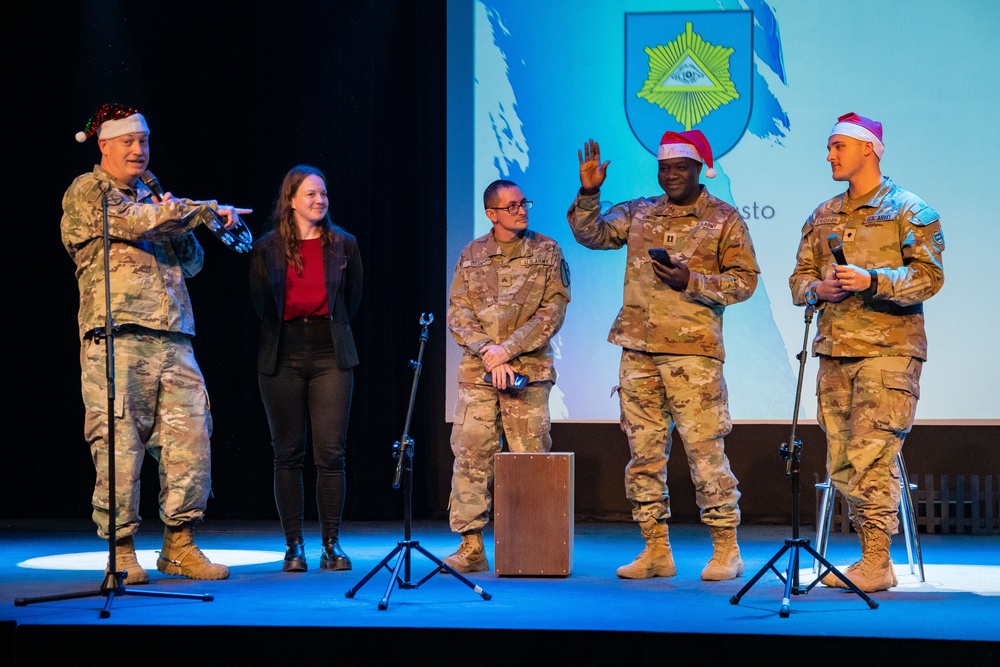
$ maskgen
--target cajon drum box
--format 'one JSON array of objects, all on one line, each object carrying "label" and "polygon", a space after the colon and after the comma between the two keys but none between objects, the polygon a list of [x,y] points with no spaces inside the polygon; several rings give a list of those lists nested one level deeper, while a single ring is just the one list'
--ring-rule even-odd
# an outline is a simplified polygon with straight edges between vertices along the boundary
[{"label": "cajon drum box", "polygon": [[495,456],[494,501],[494,569],[496,574],[503,576],[568,576],[572,568],[574,535],[574,453],[516,453],[502,452]]}]

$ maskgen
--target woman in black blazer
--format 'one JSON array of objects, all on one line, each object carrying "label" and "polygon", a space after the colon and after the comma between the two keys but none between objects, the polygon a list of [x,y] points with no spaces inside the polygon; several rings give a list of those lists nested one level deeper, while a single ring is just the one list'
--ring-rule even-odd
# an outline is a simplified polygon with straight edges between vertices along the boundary
[{"label": "woman in black blazer", "polygon": [[359,305],[362,285],[362,265],[355,237],[331,222],[325,176],[317,168],[300,164],[289,171],[284,178],[273,215],[274,228],[255,243],[251,257],[250,291],[256,312],[262,320],[258,358],[259,385],[271,435],[274,458],[274,494],[287,545],[282,571],[307,571],[303,537],[304,507],[303,465],[310,434],[317,476],[316,497],[322,539],[321,570],[351,570],[351,561],[339,545],[339,532],[346,493],[345,448],[353,384],[353,368],[359,363],[350,323]]}]

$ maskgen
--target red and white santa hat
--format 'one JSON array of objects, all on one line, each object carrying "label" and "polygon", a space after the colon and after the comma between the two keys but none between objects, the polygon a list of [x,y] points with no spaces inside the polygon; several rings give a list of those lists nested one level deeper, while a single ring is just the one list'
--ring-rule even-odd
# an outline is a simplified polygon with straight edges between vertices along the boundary
[{"label": "red and white santa hat", "polygon": [[706,177],[713,178],[718,174],[713,166],[712,149],[705,135],[699,130],[691,130],[683,132],[668,131],[662,136],[657,155],[658,160],[684,157],[693,159],[704,164],[708,167],[705,173]]},{"label": "red and white santa hat", "polygon": [[135,132],[142,132],[149,133],[149,129],[144,117],[133,108],[117,103],[106,103],[99,107],[86,125],[84,131],[76,132],[75,139],[82,144],[87,138],[97,133],[99,139],[108,139]]},{"label": "red and white santa hat", "polygon": [[882,139],[882,123],[850,112],[839,117],[829,136],[837,135],[837,134],[872,143],[876,155],[880,160],[885,149]]}]

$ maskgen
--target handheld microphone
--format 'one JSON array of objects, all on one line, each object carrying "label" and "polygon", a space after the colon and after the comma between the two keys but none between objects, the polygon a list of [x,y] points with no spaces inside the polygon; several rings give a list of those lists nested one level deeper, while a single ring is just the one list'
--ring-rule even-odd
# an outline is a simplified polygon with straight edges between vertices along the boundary
[{"label": "handheld microphone", "polygon": [[157,179],[153,173],[147,170],[141,174],[140,179],[152,192],[154,195],[162,201],[164,196],[164,192]]},{"label": "handheld microphone", "polygon": [[838,265],[847,265],[848,263],[843,252],[843,247],[838,235],[834,233],[827,236],[828,245]]}]

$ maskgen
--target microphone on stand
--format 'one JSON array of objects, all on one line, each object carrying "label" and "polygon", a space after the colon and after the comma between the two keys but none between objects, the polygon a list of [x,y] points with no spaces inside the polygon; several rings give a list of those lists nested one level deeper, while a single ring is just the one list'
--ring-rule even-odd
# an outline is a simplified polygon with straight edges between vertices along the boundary
[{"label": "microphone on stand", "polygon": [[162,201],[165,193],[160,185],[158,180],[153,173],[147,170],[141,174],[140,179],[152,192],[156,197]]},{"label": "microphone on stand", "polygon": [[843,247],[838,235],[835,233],[827,236],[828,245],[838,265],[847,265],[847,262],[843,252]]}]

